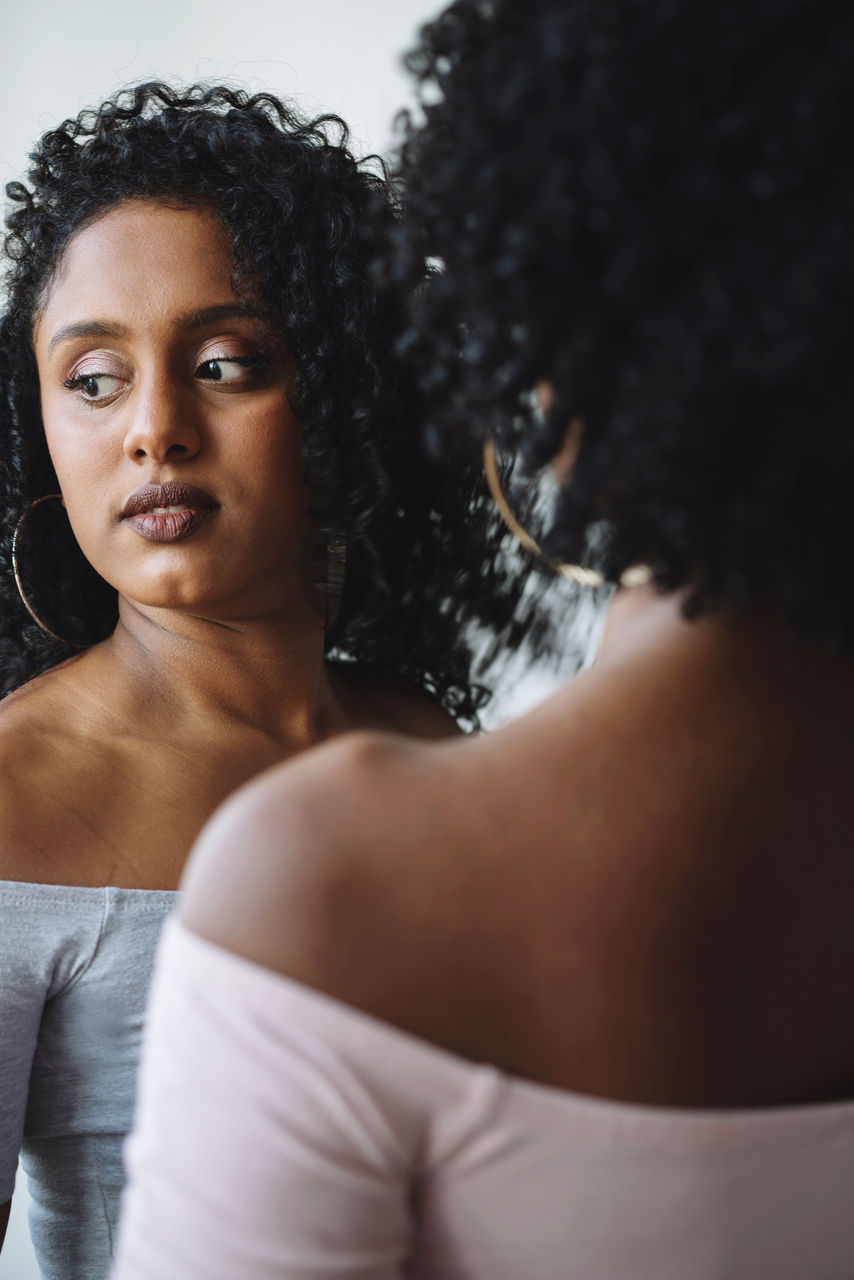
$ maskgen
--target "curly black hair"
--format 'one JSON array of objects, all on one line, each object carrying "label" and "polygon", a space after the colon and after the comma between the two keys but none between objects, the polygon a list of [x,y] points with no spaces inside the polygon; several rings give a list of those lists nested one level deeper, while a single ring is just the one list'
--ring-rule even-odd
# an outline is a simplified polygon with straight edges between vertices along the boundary
[{"label": "curly black hair", "polygon": [[[0,566],[0,664],[6,691],[74,651],[68,644],[45,635],[24,610],[14,585],[9,553],[16,522],[31,501],[58,488],[42,429],[32,334],[40,307],[70,236],[129,197],[211,207],[222,218],[232,244],[236,277],[251,279],[279,325],[297,366],[289,397],[304,426],[303,455],[318,524],[328,537],[347,540],[346,576],[337,619],[326,640],[333,656],[404,677],[430,690],[460,719],[473,723],[486,694],[472,679],[472,655],[465,634],[469,573],[486,574],[506,600],[509,617],[519,585],[494,556],[497,539],[473,459],[459,456],[452,468],[423,457],[413,425],[411,381],[402,373],[393,348],[402,324],[406,286],[376,284],[369,271],[380,237],[398,217],[392,188],[377,157],[358,162],[348,149],[347,126],[332,114],[309,121],[270,94],[200,84],[184,90],[146,82],[47,132],[30,158],[29,185],[9,183],[7,308],[0,324],[0,531],[5,551]],[[62,635],[101,639],[116,623],[116,595],[100,581],[82,583],[80,556],[72,537],[51,529],[43,555],[34,555],[35,535],[30,535],[27,561],[41,610]],[[456,548],[474,542],[483,555],[467,569]]]},{"label": "curly black hair", "polygon": [[[572,419],[583,422],[580,452],[544,537],[549,553],[566,561],[590,560],[614,583],[631,565],[647,564],[662,591],[685,587],[687,616],[721,605],[769,607],[800,636],[841,652],[854,651],[852,496],[854,492],[854,179],[849,121],[854,117],[854,8],[824,0],[721,0],[704,5],[652,0],[459,0],[424,28],[406,63],[420,85],[422,119],[403,114],[400,168],[407,220],[393,232],[391,280],[412,278],[423,253],[439,259],[443,270],[413,299],[411,326],[401,345],[417,375],[432,443],[492,433],[532,468],[557,455]],[[541,379],[554,385],[554,407],[543,417],[531,404],[530,391]]]}]

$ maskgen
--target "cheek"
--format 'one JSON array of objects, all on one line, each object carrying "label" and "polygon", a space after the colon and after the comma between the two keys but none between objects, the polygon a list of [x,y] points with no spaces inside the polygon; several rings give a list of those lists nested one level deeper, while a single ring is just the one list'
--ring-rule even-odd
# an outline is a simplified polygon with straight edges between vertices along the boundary
[{"label": "cheek", "polygon": [[303,427],[288,408],[285,413],[278,407],[269,412],[255,417],[245,437],[243,456],[246,467],[255,477],[259,488],[278,495],[278,502],[284,500],[290,505],[297,504],[300,508],[309,501],[309,492],[305,482],[301,448]]},{"label": "cheek", "polygon": [[76,539],[88,557],[94,547],[90,545],[104,511],[106,471],[101,453],[87,438],[76,431],[65,430],[48,416],[45,422],[45,435],[48,449],[63,499],[63,504]]},{"label": "cheek", "polygon": [[91,441],[67,434],[47,431],[46,436],[49,453],[67,505],[77,507],[91,502],[93,494],[102,493],[107,469],[100,452]]}]

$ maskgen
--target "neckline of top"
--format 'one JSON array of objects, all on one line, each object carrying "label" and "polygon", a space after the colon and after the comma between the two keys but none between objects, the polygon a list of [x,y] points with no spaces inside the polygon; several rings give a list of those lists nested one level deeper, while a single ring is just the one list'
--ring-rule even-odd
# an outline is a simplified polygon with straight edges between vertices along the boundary
[{"label": "neckline of top", "polygon": [[110,885],[80,885],[31,881],[12,880],[0,878],[0,893],[6,892],[30,894],[37,893],[45,896],[69,894],[86,896],[91,895],[103,898],[103,895],[171,899],[177,898],[179,890],[139,888]]},{"label": "neckline of top", "polygon": [[[309,1029],[320,1035],[332,1022],[357,1030],[347,1043],[357,1044],[359,1035],[372,1038],[375,1063],[383,1063],[390,1042],[395,1042],[404,1050],[443,1065],[444,1069],[479,1076],[484,1092],[494,1094],[507,1087],[533,1104],[571,1109],[577,1121],[586,1115],[595,1125],[604,1113],[619,1121],[629,1130],[657,1124],[663,1119],[687,1135],[708,1130],[721,1141],[750,1144],[759,1133],[821,1122],[834,1131],[841,1120],[854,1125],[854,1098],[827,1099],[721,1107],[691,1107],[610,1098],[510,1073],[486,1061],[468,1058],[286,974],[271,969],[197,933],[175,913],[165,924],[162,951],[176,955],[165,962],[172,979],[214,981],[220,991],[228,991],[233,1005],[242,1001],[239,991],[235,994],[234,979],[267,989],[265,1009],[279,1012],[279,1023],[298,1035],[301,1009],[310,1008]],[[277,992],[285,999],[283,1005],[276,1006]]]}]

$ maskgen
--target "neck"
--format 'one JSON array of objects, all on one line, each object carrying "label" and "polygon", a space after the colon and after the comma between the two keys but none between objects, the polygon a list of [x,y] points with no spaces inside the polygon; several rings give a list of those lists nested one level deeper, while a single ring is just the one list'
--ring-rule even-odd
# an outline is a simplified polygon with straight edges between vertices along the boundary
[{"label": "neck", "polygon": [[741,611],[725,605],[695,620],[686,619],[682,613],[685,591],[662,594],[653,587],[647,586],[618,591],[610,607],[595,667],[600,672],[613,674],[620,668],[639,670],[652,662],[674,680],[688,680],[695,687],[707,684],[711,691],[732,680],[758,699],[766,697],[801,703],[815,712],[823,704],[833,707],[834,713],[849,717],[854,711],[854,660],[800,640],[769,609],[759,606]]},{"label": "neck", "polygon": [[680,632],[681,628],[692,626],[681,616],[682,592],[661,594],[651,584],[630,588],[618,588],[609,606],[596,659],[596,667],[605,666],[635,652],[647,640],[652,640],[655,634]]},{"label": "neck", "polygon": [[228,724],[252,727],[295,748],[309,745],[346,725],[339,681],[324,662],[324,627],[308,603],[295,605],[284,614],[246,620],[223,621],[171,610],[143,608],[120,598],[119,620],[113,635],[86,655],[100,702],[136,723],[153,723],[161,733],[173,726],[182,733],[220,731]]},{"label": "neck", "polygon": [[761,680],[763,673],[773,679],[783,671],[790,675],[799,664],[815,667],[816,655],[812,648],[799,643],[789,630],[766,609],[758,606],[748,610],[736,610],[725,604],[696,619],[687,619],[682,612],[687,589],[662,594],[652,585],[617,590],[610,605],[596,662],[597,668],[611,670],[626,662],[630,664],[650,659],[703,668],[738,664],[746,670],[758,664],[755,678]]}]

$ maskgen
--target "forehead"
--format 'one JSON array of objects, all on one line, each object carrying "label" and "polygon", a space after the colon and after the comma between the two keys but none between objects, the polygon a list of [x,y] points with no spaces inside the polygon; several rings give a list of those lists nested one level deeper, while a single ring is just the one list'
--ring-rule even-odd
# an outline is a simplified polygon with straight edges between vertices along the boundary
[{"label": "forehead", "polygon": [[219,216],[209,208],[180,208],[151,201],[135,200],[122,203],[79,231],[69,241],[47,295],[36,332],[62,320],[117,319],[132,326],[157,316],[163,318],[234,299],[233,262],[229,238]]}]

